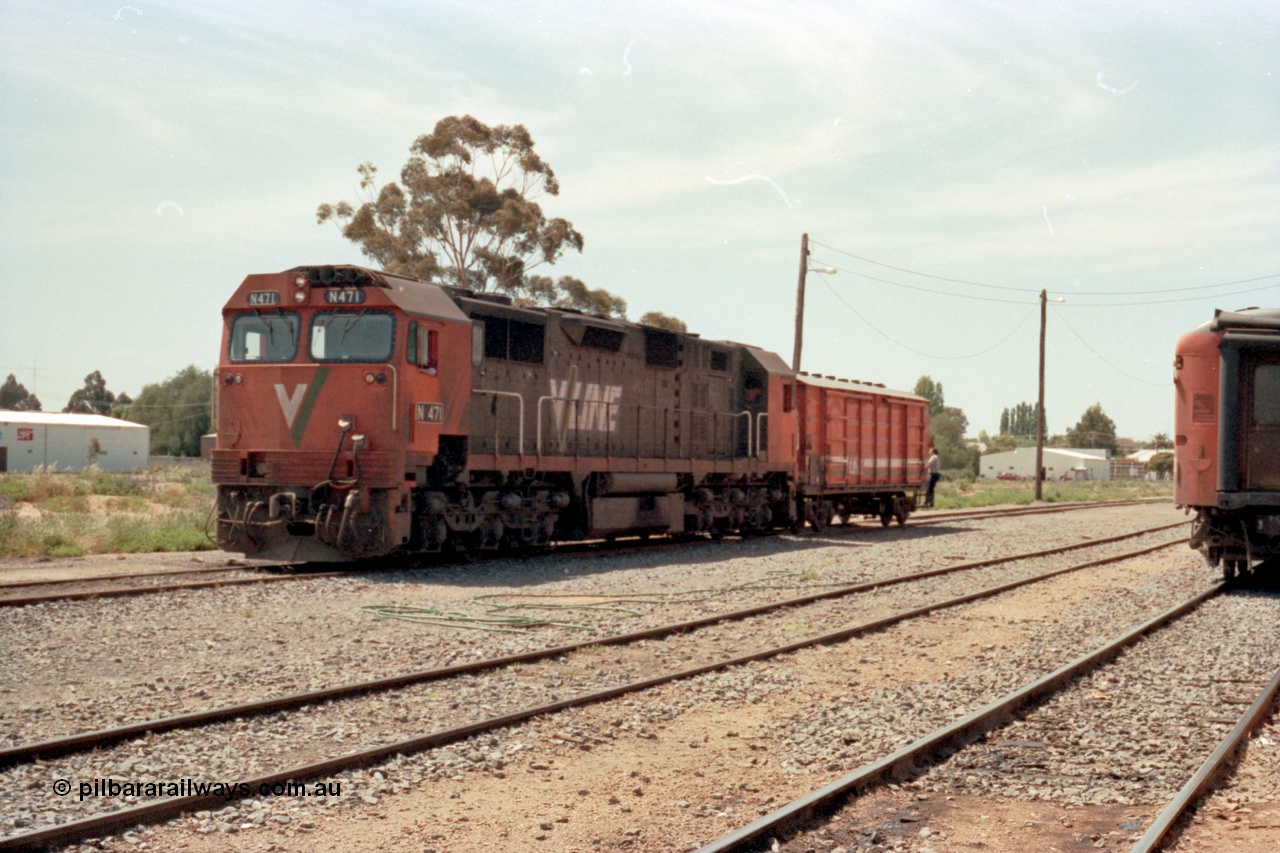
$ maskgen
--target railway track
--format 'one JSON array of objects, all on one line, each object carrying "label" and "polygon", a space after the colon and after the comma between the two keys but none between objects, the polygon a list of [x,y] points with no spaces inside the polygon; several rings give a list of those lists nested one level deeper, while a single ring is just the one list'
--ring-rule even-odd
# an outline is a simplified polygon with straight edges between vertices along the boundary
[{"label": "railway track", "polygon": [[[810,646],[833,643],[943,609],[989,597],[1056,576],[1180,544],[1180,540],[1051,571],[814,636],[799,641],[671,672],[614,687],[479,720],[471,723],[325,760],[243,779],[252,790],[285,782],[312,779],[345,769],[369,765],[393,755],[409,753],[453,743],[476,734],[576,706],[596,703],[673,681],[773,657]],[[835,590],[755,608],[662,627],[643,632],[488,661],[462,667],[452,667],[333,689],[349,694],[392,689],[414,681],[443,678],[463,672],[474,672],[560,655],[590,645],[633,643],[657,636],[683,634],[695,628],[729,620],[738,620],[781,608],[791,608],[876,588],[1010,561],[1100,545],[1127,537],[1113,537],[1058,549],[955,566]],[[11,763],[103,746],[148,731],[157,732],[285,708],[293,708],[342,695],[328,690],[267,701],[260,707],[239,706],[114,729],[5,751],[5,761]],[[172,798],[0,840],[0,851],[63,843],[110,832],[122,827],[161,820],[216,804],[225,805],[225,797]],[[1181,524],[1146,530],[1127,536],[1142,535]]]},{"label": "railway track", "polygon": [[[1141,664],[1117,662],[1118,653],[1142,639],[1170,642],[1167,632],[1186,631],[1193,640],[1209,640],[1221,636],[1220,622],[1211,622],[1209,629],[1170,625],[1231,588],[1221,582],[1041,678],[1013,691],[977,711],[925,735],[893,753],[864,764],[848,774],[700,847],[697,853],[743,853],[762,850],[789,851],[812,849],[820,842],[850,844],[851,839],[869,836],[885,844],[891,840],[872,827],[891,827],[897,822],[890,816],[895,804],[914,801],[918,791],[946,792],[948,802],[972,788],[973,773],[986,771],[1004,778],[1015,774],[1022,760],[1017,751],[1038,753],[1030,765],[1047,777],[1055,774],[1053,730],[1061,725],[1054,718],[1074,718],[1060,751],[1077,752],[1073,733],[1098,731],[1101,725],[1065,701],[1060,715],[1050,714],[1044,723],[1019,722],[1014,733],[1002,731],[1008,724],[1061,693],[1089,694],[1108,705],[1119,700],[1096,694],[1098,681],[1080,683],[1094,672],[1117,668],[1109,683],[1126,684],[1133,678],[1122,671]],[[1179,823],[1224,773],[1236,751],[1268,714],[1280,693],[1279,669],[1248,703],[1248,708],[1156,818],[1140,822],[1148,828],[1131,848],[1131,853],[1153,853],[1166,847]],[[940,823],[954,830],[958,824],[980,824],[994,805],[981,794],[977,802],[932,810]],[[899,797],[892,796],[862,810],[843,811],[853,801],[890,782],[919,779],[919,783],[904,786]],[[1118,758],[1112,771],[1099,766],[1099,774],[1163,775],[1163,771],[1135,767]],[[1138,693],[1138,702],[1158,704],[1169,700],[1144,684]],[[1142,738],[1142,722],[1126,719],[1126,732],[1146,750],[1150,748]],[[982,738],[985,757],[965,761],[969,745]],[[1178,753],[1191,747],[1165,729],[1170,751]],[[942,843],[968,847],[981,835],[957,835]],[[917,825],[908,822],[902,841],[916,834]],[[1060,839],[1041,838],[1042,848],[1056,847]],[[1184,725],[1205,727],[1203,721],[1187,718]],[[1073,759],[1075,767],[1092,761],[1085,756]],[[1067,812],[1083,823],[1086,813]],[[1156,658],[1168,655],[1168,649],[1151,652]],[[1100,846],[1115,847],[1094,836]],[[1200,715],[1213,716],[1199,706]],[[932,770],[952,767],[944,774]],[[1133,804],[1129,811],[1143,811]]]},{"label": "railway track", "polygon": [[[288,564],[241,567],[207,567],[65,579],[52,579],[0,583],[0,607],[19,607],[51,602],[91,600],[252,584],[312,580],[375,572],[403,571],[413,567],[384,562],[368,566],[315,571]],[[1103,507],[1121,507],[1162,501],[1131,500],[1088,503],[1066,503],[1047,506],[992,510],[983,509],[933,513],[907,520],[908,526],[920,526],[960,521],[1048,514]],[[575,543],[557,546],[543,553],[562,557],[575,554],[597,555],[601,550],[624,553],[636,547],[659,548],[669,544],[666,540],[649,540],[642,546],[637,546],[634,540],[619,540],[614,542]],[[132,586],[101,585],[121,581],[191,575],[230,575],[224,578],[212,577],[205,580],[149,583]],[[847,522],[823,529],[823,535],[838,535],[860,529],[856,522]],[[60,591],[25,593],[29,589],[55,589]],[[685,544],[683,539],[671,541],[672,546]]]},{"label": "railway track", "polygon": [[1133,847],[1130,853],[1154,853],[1165,848],[1180,821],[1192,810],[1225,772],[1241,746],[1264,719],[1280,694],[1280,668],[1262,689],[1232,729],[1156,818]]}]

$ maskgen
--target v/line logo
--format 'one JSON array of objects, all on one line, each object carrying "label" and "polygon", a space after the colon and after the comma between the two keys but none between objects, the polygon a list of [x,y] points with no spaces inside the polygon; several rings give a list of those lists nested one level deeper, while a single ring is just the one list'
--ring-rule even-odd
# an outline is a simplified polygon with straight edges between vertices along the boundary
[{"label": "v/line logo", "polygon": [[608,385],[596,382],[572,382],[568,378],[560,380],[550,378],[550,385],[553,413],[557,432],[562,435],[569,429],[584,431],[614,432],[618,429],[619,403],[622,393],[622,385]]}]

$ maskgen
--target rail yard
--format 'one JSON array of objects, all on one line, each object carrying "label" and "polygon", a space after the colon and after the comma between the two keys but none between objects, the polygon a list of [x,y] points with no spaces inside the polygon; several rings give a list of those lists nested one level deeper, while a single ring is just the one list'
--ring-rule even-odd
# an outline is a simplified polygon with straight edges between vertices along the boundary
[{"label": "rail yard", "polygon": [[[1219,587],[1220,574],[1186,546],[1186,517],[1161,501],[1027,513],[918,514],[903,528],[864,523],[812,533],[714,541],[629,543],[410,570],[254,575],[296,583],[252,582],[0,607],[9,647],[0,697],[0,768],[7,792],[0,849],[169,850],[716,850],[1130,850],[1236,723],[1280,668],[1275,632],[1280,600],[1270,590]],[[1272,850],[1280,838],[1280,740],[1272,698],[1264,701],[1236,771],[1219,780],[1163,842],[1178,850]],[[202,567],[183,555],[142,568],[115,558],[40,565],[50,578],[199,569],[248,572],[208,554]],[[34,579],[30,563],[0,570],[0,597],[39,590],[8,585]],[[1146,633],[1083,664],[1081,660],[1148,622]],[[1023,696],[1019,691],[1074,662],[1080,666]],[[196,788],[229,785],[200,799]]]}]

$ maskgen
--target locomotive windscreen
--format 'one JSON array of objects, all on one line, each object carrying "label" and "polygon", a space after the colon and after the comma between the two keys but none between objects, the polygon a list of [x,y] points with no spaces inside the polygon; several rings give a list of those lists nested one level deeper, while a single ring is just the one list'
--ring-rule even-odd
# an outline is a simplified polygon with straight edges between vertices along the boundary
[{"label": "locomotive windscreen", "polygon": [[292,360],[296,352],[298,339],[299,318],[296,313],[261,314],[256,312],[237,315],[232,322],[229,356],[232,361],[241,362],[263,361],[268,362],[284,362]]},{"label": "locomotive windscreen", "polygon": [[310,355],[317,360],[339,360],[368,362],[387,361],[391,356],[395,321],[389,313],[360,312],[356,313],[317,313],[311,323]]}]

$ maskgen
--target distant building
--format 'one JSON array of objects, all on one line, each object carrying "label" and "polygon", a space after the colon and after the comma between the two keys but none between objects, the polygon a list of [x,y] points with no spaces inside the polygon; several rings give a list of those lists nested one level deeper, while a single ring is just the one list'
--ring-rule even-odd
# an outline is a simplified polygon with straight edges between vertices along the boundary
[{"label": "distant building", "polygon": [[[1043,464],[1046,480],[1112,480],[1111,462],[1107,457],[1107,451],[1102,449],[1050,448],[1043,448]],[[1025,479],[1034,479],[1036,451],[1034,447],[1027,448],[1022,447],[1009,451],[988,454],[980,457],[979,476],[985,478],[995,478],[1001,475]]]},{"label": "distant building", "polygon": [[149,465],[149,426],[98,415],[51,413],[23,411],[0,411],[0,472],[21,472],[49,466],[61,470],[79,470],[94,464],[105,471],[122,472],[144,469]]}]

